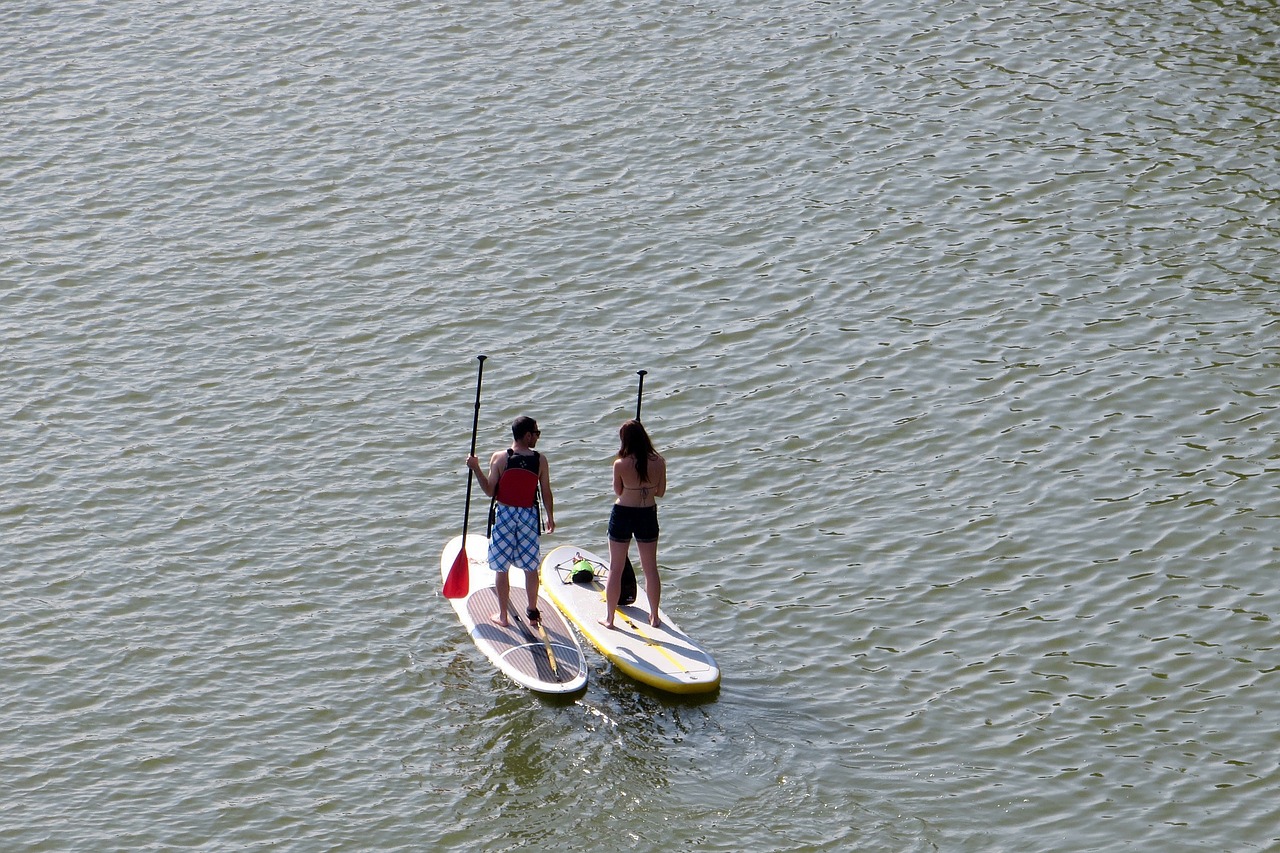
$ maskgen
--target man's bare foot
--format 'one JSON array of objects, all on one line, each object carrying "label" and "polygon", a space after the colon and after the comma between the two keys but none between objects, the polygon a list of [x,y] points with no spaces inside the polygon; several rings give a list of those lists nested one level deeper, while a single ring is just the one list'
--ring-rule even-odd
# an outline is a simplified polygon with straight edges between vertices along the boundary
[{"label": "man's bare foot", "polygon": [[599,619],[598,623],[607,629],[614,630],[615,626],[612,621],[603,619]]},{"label": "man's bare foot", "polygon": [[649,619],[650,626],[656,628],[661,628],[661,622],[660,617],[654,616]]},{"label": "man's bare foot", "polygon": [[505,628],[510,627],[509,622],[507,621],[505,613],[500,613],[491,615],[491,621],[500,626]]}]

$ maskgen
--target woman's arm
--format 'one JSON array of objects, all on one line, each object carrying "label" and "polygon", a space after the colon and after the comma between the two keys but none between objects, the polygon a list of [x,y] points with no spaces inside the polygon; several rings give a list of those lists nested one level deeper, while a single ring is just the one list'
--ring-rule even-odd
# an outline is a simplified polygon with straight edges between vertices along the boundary
[{"label": "woman's arm", "polygon": [[660,455],[655,455],[650,461],[650,467],[649,473],[653,487],[653,493],[655,497],[661,497],[665,495],[667,482],[666,475],[666,468],[665,459]]},{"label": "woman's arm", "polygon": [[626,460],[620,459],[616,459],[613,464],[613,489],[616,496],[621,497],[624,490],[624,483],[622,473],[622,466]]}]

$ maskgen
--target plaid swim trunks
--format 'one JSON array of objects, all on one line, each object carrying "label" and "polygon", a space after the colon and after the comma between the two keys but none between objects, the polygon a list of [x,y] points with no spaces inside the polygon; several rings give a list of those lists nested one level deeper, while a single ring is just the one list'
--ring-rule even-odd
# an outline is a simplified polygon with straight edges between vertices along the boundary
[{"label": "plaid swim trunks", "polygon": [[538,571],[540,563],[540,549],[538,513],[536,507],[514,507],[498,504],[488,551],[489,566],[494,572],[505,573],[512,567],[529,571]]}]

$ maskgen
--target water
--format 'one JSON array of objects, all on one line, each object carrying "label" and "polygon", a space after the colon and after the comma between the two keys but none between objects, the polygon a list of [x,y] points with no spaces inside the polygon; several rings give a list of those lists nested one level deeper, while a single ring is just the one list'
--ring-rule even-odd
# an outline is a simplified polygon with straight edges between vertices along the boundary
[{"label": "water", "polygon": [[[0,348],[7,381],[0,400],[3,561],[0,848],[17,850],[274,849],[1265,850],[1280,844],[1275,689],[1277,398],[1277,8],[1272,4],[895,3],[864,7],[802,2],[468,4],[18,3],[0,10]],[[662,514],[666,609],[717,654],[725,674],[720,694],[691,702],[647,692],[595,658],[587,693],[565,702],[539,699],[491,673],[438,594],[439,549],[461,526],[478,353],[487,354],[479,449],[498,449],[517,413],[538,417],[557,495],[558,542],[601,543],[609,502],[608,460],[645,368],[644,418],[672,468]]]}]

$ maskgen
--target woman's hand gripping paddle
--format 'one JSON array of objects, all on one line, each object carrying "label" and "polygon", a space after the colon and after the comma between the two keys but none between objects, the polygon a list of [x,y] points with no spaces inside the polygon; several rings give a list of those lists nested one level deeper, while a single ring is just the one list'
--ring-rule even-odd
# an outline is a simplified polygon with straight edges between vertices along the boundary
[{"label": "woman's hand gripping paddle", "polygon": [[[466,498],[462,538],[459,551],[444,583],[443,593],[446,598],[465,598],[469,592],[469,562],[466,550],[466,543],[472,485],[472,472],[468,468]],[[469,455],[475,454],[483,370],[484,361],[488,356],[478,355],[479,366],[477,378],[475,403]]]}]

